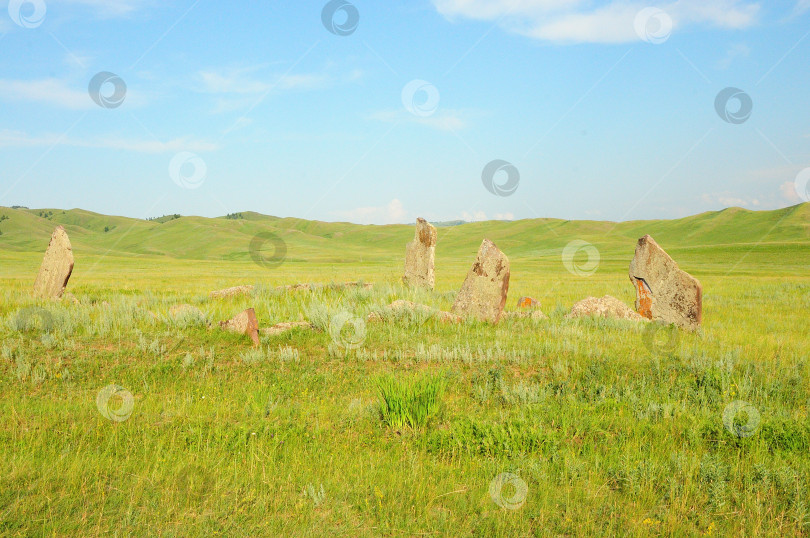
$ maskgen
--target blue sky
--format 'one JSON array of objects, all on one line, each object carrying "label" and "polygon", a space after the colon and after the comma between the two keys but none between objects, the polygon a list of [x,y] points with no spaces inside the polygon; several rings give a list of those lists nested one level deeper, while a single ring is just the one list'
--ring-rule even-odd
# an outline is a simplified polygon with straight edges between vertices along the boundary
[{"label": "blue sky", "polygon": [[[664,2],[561,0],[464,0],[245,2],[126,0],[12,0],[0,13],[0,204],[83,209],[142,218],[172,213],[209,216],[248,210],[281,216],[365,223],[412,222],[418,215],[433,220],[549,217],[606,220],[677,217],[732,206],[766,210],[806,201],[810,162],[810,1],[685,0]],[[500,164],[487,189],[482,173],[496,159]],[[717,95],[730,86],[736,96],[717,106]],[[89,86],[99,79],[94,101]]]}]

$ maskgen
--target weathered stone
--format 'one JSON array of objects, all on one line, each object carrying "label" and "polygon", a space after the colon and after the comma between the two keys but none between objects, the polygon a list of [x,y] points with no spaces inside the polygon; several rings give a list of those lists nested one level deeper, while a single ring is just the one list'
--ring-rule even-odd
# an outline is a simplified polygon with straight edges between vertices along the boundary
[{"label": "weathered stone", "polygon": [[519,308],[539,308],[541,304],[537,300],[531,297],[523,296],[518,299],[517,306]]},{"label": "weathered stone", "polygon": [[191,315],[201,317],[205,316],[204,312],[198,308],[192,305],[186,304],[179,304],[171,307],[169,311],[169,316],[175,319],[185,315]]},{"label": "weathered stone", "polygon": [[574,304],[570,313],[565,316],[568,318],[578,318],[591,316],[639,321],[649,321],[634,311],[624,303],[618,299],[606,294],[603,298],[588,297]]},{"label": "weathered stone", "polygon": [[526,311],[504,312],[502,315],[502,319],[528,319],[537,320],[548,319],[548,316],[538,309],[530,311]]},{"label": "weathered stone", "polygon": [[670,323],[689,329],[697,329],[702,321],[702,287],[699,281],[678,267],[678,265],[648,234],[639,239],[635,251],[635,255],[630,265],[629,276],[636,290],[637,295],[635,307],[639,314],[648,319]]},{"label": "weathered stone", "polygon": [[384,307],[382,311],[378,311],[369,313],[366,319],[367,323],[371,323],[380,322],[389,317],[403,311],[418,312],[428,317],[433,317],[443,323],[456,323],[462,321],[461,317],[450,312],[439,311],[427,305],[415,303],[411,301],[399,299]]},{"label": "weathered stone", "polygon": [[249,335],[256,347],[260,344],[258,329],[258,322],[253,308],[249,308],[239,314],[230,320],[220,322],[220,327],[225,330],[232,332]]},{"label": "weathered stone", "polygon": [[458,315],[451,312],[444,311],[440,311],[435,315],[439,321],[443,323],[460,323],[464,319]]},{"label": "weathered stone", "polygon": [[287,322],[279,323],[271,327],[259,329],[261,334],[267,336],[276,336],[290,331],[296,328],[301,328],[310,330],[314,328],[309,322],[303,321],[296,321],[294,322]]},{"label": "weathered stone", "polygon": [[473,316],[480,320],[495,323],[499,322],[507,297],[510,274],[508,258],[489,239],[484,239],[479,249],[476,260],[468,273],[460,291],[452,307],[452,312],[461,316]]},{"label": "weathered stone", "polygon": [[351,281],[342,283],[332,284],[302,283],[276,287],[275,291],[308,291],[319,290],[325,288],[343,289],[346,288],[356,288],[369,289],[373,288],[373,284],[356,281]]},{"label": "weathered stone", "polygon": [[399,299],[386,306],[385,309],[390,312],[407,310],[408,311],[420,311],[425,314],[430,314],[434,312],[434,309],[426,305],[415,303],[411,301]]},{"label": "weathered stone", "polygon": [[71,244],[65,229],[61,226],[57,226],[53,232],[39,271],[34,284],[34,296],[46,298],[60,298],[64,292],[74,266],[74,259]]},{"label": "weathered stone", "polygon": [[409,286],[433,289],[435,281],[434,272],[435,248],[437,241],[437,233],[436,228],[422,218],[417,219],[414,239],[406,245],[406,255],[403,282]]},{"label": "weathered stone", "polygon": [[255,288],[251,285],[245,285],[241,286],[237,286],[211,292],[210,295],[211,298],[224,298],[236,296],[241,295],[247,295],[253,293]]}]

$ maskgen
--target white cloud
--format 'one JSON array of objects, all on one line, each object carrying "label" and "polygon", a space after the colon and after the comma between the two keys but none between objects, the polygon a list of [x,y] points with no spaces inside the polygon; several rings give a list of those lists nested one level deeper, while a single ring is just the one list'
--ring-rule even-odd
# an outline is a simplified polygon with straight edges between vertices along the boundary
[{"label": "white cloud", "polygon": [[213,113],[225,113],[252,107],[265,95],[275,91],[309,91],[328,88],[340,83],[355,81],[362,76],[362,71],[355,70],[342,75],[335,75],[324,72],[318,73],[288,74],[284,75],[259,73],[267,69],[267,64],[244,67],[202,70],[197,73],[198,86],[197,91],[214,96],[214,104]]},{"label": "white cloud", "polygon": [[65,4],[79,6],[87,8],[100,18],[113,18],[126,17],[136,11],[154,4],[154,0],[49,0],[48,4]]},{"label": "white cloud", "polygon": [[505,212],[507,213],[498,213],[494,215],[494,220],[507,220],[509,221],[514,220],[514,214],[510,212]]},{"label": "white cloud", "polygon": [[225,134],[245,128],[253,124],[253,120],[245,117],[241,117],[230,127],[225,130],[224,133]]},{"label": "white cloud", "polygon": [[[261,65],[248,67],[205,70],[198,72],[198,77],[201,83],[200,90],[205,93],[224,94],[262,94],[274,90],[309,90],[327,88],[339,80],[327,73],[314,73],[258,76],[255,74],[267,66]],[[356,70],[346,74],[345,80],[355,80],[360,76]]]},{"label": "white cloud", "polygon": [[94,59],[90,56],[76,54],[72,52],[70,52],[64,55],[64,62],[69,68],[76,69],[86,70],[88,65],[92,64]]},{"label": "white cloud", "polygon": [[383,110],[375,112],[368,116],[370,119],[387,123],[413,123],[423,125],[430,128],[442,131],[458,131],[466,128],[467,124],[462,117],[464,114],[460,110],[440,109],[431,116],[425,117],[416,116],[404,110]]},{"label": "white cloud", "polygon": [[200,140],[196,140],[186,137],[178,138],[165,142],[150,140],[132,140],[116,138],[91,139],[75,139],[56,134],[49,134],[38,136],[32,136],[18,131],[2,130],[0,134],[0,148],[11,147],[42,147],[61,146],[85,148],[95,148],[119,150],[147,153],[160,153],[184,151],[204,152],[219,149],[218,144]]},{"label": "white cloud", "polygon": [[718,204],[725,207],[758,207],[762,204],[758,198],[743,198],[727,192],[722,193],[711,193],[703,194],[702,199],[706,204],[716,205]]},{"label": "white cloud", "polygon": [[804,13],[810,9],[810,0],[797,0],[796,6],[794,8],[794,14],[798,15]]},{"label": "white cloud", "polygon": [[726,52],[726,55],[718,61],[718,68],[722,70],[728,69],[736,59],[747,57],[750,53],[750,47],[742,43],[738,43],[730,46]]},{"label": "white cloud", "polygon": [[596,5],[592,2],[584,0],[433,0],[436,9],[449,20],[464,18],[486,21],[495,21],[504,29],[540,40],[565,43],[591,42],[596,43],[615,43],[639,41],[634,25],[636,16],[641,10],[652,5],[666,12],[672,20],[674,29],[691,24],[704,24],[724,28],[745,28],[755,23],[759,10],[759,4],[748,0],[684,0],[664,2],[647,2],[612,0]]},{"label": "white cloud", "polygon": [[51,78],[27,81],[21,80],[6,80],[0,79],[0,99],[15,101],[24,101],[40,103],[76,110],[87,109],[97,106],[90,98],[86,89],[82,91],[69,87],[65,81],[58,79]]},{"label": "white cloud", "polygon": [[[9,101],[38,103],[65,109],[76,110],[94,109],[99,106],[89,96],[87,88],[87,81],[83,82],[84,86],[78,89],[63,79],[48,78],[35,80],[18,80],[0,79],[0,100]],[[127,89],[125,101],[126,106],[140,106],[144,104],[145,100],[143,95]]]},{"label": "white cloud", "polygon": [[361,207],[346,211],[342,211],[334,212],[334,214],[351,222],[362,224],[390,224],[403,223],[407,214],[401,202],[397,199],[393,199],[387,205],[378,207]]},{"label": "white cloud", "polygon": [[780,185],[779,188],[780,193],[784,199],[791,203],[798,203],[803,201],[800,197],[796,191],[796,181],[786,181]]},{"label": "white cloud", "polygon": [[479,210],[474,212],[472,214],[466,211],[463,212],[460,220],[463,220],[469,222],[484,221],[488,220],[485,212]]}]

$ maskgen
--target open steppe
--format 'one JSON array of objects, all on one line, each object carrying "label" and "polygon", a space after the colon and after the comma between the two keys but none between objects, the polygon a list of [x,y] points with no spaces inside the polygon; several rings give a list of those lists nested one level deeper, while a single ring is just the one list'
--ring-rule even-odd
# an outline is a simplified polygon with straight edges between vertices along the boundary
[{"label": "open steppe", "polygon": [[[810,528],[810,204],[757,213],[736,208],[670,221],[599,222],[544,219],[438,226],[435,292],[407,289],[401,283],[404,248],[413,235],[412,225],[370,226],[276,218],[248,212],[229,218],[180,217],[149,221],[101,215],[81,210],[0,208],[0,314],[0,534],[7,535],[412,535],[807,535]],[[564,318],[573,303],[588,296],[613,295],[631,306],[636,294],[626,274],[637,238],[650,233],[684,269],[700,280],[704,288],[703,326],[694,333],[630,321]],[[363,337],[349,345],[330,332],[330,321],[345,312],[360,320],[400,298],[448,311],[484,236],[494,241],[512,262],[507,311],[525,294],[539,300],[548,320],[505,319],[495,326],[475,321],[446,325],[426,315],[405,313],[363,326]],[[392,425],[381,418],[380,384],[391,380],[436,382],[443,387],[438,408],[418,427]],[[69,233],[77,263],[67,288],[79,301],[35,301],[30,291],[53,228],[60,223]],[[320,330],[295,329],[279,336],[264,336],[257,351],[246,338],[207,327],[253,306],[262,327],[303,318]],[[287,245],[284,259],[263,268],[250,258],[251,239],[270,231]],[[96,404],[99,391],[114,383],[133,396],[114,405],[129,407],[123,420],[109,420]],[[600,252],[596,272],[578,271],[585,259],[562,260],[562,251],[573,239],[589,242]],[[349,281],[372,283],[373,288],[330,286],[308,291],[282,291],[279,286],[305,282],[337,284]],[[251,295],[211,300],[209,291],[244,284],[256,286]],[[171,317],[170,308],[185,303],[198,307],[204,315]],[[504,472],[520,477],[494,493]]]}]

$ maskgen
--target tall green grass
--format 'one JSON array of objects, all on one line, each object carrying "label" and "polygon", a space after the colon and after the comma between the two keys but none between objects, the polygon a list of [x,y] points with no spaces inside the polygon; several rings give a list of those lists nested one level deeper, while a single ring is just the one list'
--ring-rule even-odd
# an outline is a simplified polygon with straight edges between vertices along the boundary
[{"label": "tall green grass", "polygon": [[446,385],[446,380],[444,376],[429,375],[417,378],[401,379],[392,375],[378,379],[377,386],[381,401],[380,411],[382,420],[385,424],[397,430],[408,428],[416,429],[426,426],[431,418],[435,416],[440,409]]}]

